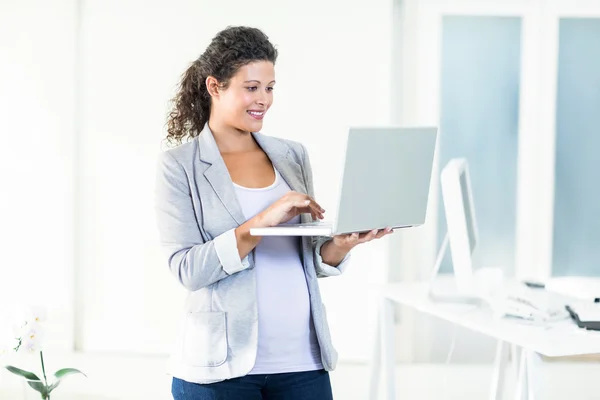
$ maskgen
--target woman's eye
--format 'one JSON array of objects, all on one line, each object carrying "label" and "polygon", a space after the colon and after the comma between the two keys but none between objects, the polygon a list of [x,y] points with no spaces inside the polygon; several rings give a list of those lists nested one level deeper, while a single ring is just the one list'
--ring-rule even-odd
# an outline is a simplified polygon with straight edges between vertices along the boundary
[{"label": "woman's eye", "polygon": [[267,91],[271,92],[272,91],[274,90],[274,87],[267,87]]},{"label": "woman's eye", "polygon": [[247,87],[248,90],[252,92],[257,90],[257,87],[255,86],[253,87]]}]

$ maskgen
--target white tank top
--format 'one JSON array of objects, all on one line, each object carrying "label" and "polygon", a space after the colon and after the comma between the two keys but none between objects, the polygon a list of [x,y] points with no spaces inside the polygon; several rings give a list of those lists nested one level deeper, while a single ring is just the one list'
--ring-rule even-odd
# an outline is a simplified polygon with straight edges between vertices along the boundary
[{"label": "white tank top", "polygon": [[[258,348],[255,366],[248,374],[267,374],[316,370],[322,368],[320,352],[311,315],[309,294],[301,258],[301,245],[299,237],[264,237],[255,249],[255,267],[257,291],[258,321]],[[234,188],[245,217],[249,219],[265,209],[291,190],[276,169],[274,184],[264,188],[245,188],[234,183]],[[295,217],[289,223],[299,223],[299,217]]]}]

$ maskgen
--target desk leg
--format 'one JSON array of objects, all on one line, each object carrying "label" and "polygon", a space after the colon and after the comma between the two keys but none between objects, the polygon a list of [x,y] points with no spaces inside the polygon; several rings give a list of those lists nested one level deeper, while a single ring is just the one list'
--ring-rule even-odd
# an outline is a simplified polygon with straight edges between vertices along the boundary
[{"label": "desk leg", "polygon": [[370,371],[369,394],[369,399],[378,400],[379,391],[382,357],[382,348],[381,344],[382,336],[383,306],[383,302],[377,311],[376,325],[373,340],[373,346],[371,360]]},{"label": "desk leg", "polygon": [[492,383],[489,396],[489,400],[499,400],[503,399],[505,383],[505,373],[507,364],[508,352],[507,345],[503,340],[498,340],[496,348],[494,363],[494,369],[492,379]]},{"label": "desk leg", "polygon": [[521,348],[520,352],[518,373],[518,377],[515,388],[516,394],[515,400],[528,400],[529,395],[528,370],[527,362],[528,358],[527,354],[527,350]]},{"label": "desk leg", "polygon": [[381,307],[381,354],[385,370],[386,394],[386,400],[396,400],[395,385],[395,357],[394,334],[394,304],[390,299],[384,298]]},{"label": "desk leg", "polygon": [[527,361],[526,359],[527,371],[527,382],[528,400],[534,400],[540,398],[538,391],[539,386],[538,384],[539,380],[537,374],[539,373],[539,369],[541,361],[541,358],[539,354],[531,350],[527,350],[526,353]]},{"label": "desk leg", "polygon": [[537,373],[539,373],[538,366],[540,359],[540,355],[533,351],[525,349],[520,349],[520,358],[516,388],[516,400],[534,400],[540,398],[539,393],[537,393],[538,385]]},{"label": "desk leg", "polygon": [[512,380],[513,382],[517,382],[519,378],[519,368],[521,353],[521,348],[515,344],[511,344],[511,356],[512,372],[513,376]]}]

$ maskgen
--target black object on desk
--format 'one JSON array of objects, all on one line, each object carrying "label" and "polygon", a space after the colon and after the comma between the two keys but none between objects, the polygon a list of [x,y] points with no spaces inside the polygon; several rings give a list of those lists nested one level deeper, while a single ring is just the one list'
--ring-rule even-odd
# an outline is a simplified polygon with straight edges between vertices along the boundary
[{"label": "black object on desk", "polygon": [[532,281],[524,281],[523,283],[530,288],[535,289],[545,289],[545,284],[540,282]]},{"label": "black object on desk", "polygon": [[590,330],[593,330],[600,331],[600,321],[581,321],[578,315],[572,308],[567,305],[565,307],[568,312],[573,320],[575,321],[578,326],[578,327]]}]

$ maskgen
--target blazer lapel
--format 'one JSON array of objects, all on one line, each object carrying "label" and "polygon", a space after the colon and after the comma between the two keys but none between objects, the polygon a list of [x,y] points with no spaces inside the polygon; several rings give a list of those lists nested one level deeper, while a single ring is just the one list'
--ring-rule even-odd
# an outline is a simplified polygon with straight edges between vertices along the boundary
[{"label": "blazer lapel", "polygon": [[200,160],[211,165],[204,171],[204,175],[210,184],[220,200],[232,217],[239,225],[243,224],[246,220],[238,200],[227,168],[221,156],[213,136],[207,124],[199,136],[198,141],[200,149]]},{"label": "blazer lapel", "polygon": [[[231,178],[211,132],[207,124],[197,139],[200,150],[200,160],[210,165],[203,173],[220,200],[235,221],[240,225],[246,221],[234,189]],[[308,194],[301,165],[296,162],[289,147],[282,141],[266,136],[260,133],[252,133],[255,140],[264,151],[290,188],[294,191],[301,193]],[[302,222],[310,221],[309,214],[301,214]]]},{"label": "blazer lapel", "polygon": [[295,160],[291,153],[290,149],[285,143],[259,133],[252,133],[255,139],[259,145],[265,152],[273,164],[273,165],[280,173],[282,177],[291,189],[297,192],[307,194],[307,191],[303,175],[302,168]]},{"label": "blazer lapel", "polygon": [[[301,193],[308,194],[307,188],[305,184],[302,166],[295,161],[295,157],[291,154],[291,150],[284,142],[271,138],[260,133],[253,133],[254,138],[267,155],[284,180],[292,190]],[[310,214],[300,214],[301,222],[311,222]]]}]

